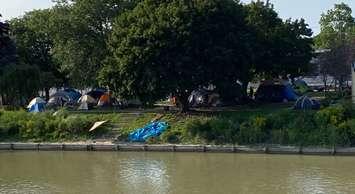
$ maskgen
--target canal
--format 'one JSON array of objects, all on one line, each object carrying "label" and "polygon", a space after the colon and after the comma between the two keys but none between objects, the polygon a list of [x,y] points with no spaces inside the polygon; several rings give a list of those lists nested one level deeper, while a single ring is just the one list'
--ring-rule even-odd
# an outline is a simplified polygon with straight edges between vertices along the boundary
[{"label": "canal", "polygon": [[257,193],[351,193],[355,191],[355,157],[332,157],[287,155],[216,154],[194,153],[157,153],[105,152],[7,152],[0,152],[0,193],[86,193],[159,194],[191,194],[196,193],[200,194]]}]

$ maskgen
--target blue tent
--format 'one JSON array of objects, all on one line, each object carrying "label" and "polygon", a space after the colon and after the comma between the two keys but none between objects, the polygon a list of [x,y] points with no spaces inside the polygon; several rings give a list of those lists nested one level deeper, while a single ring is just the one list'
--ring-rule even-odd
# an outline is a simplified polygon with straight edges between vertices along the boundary
[{"label": "blue tent", "polygon": [[74,89],[68,88],[63,91],[66,92],[68,96],[71,100],[76,102],[77,101],[78,101],[81,96],[81,94],[77,91]]},{"label": "blue tent", "polygon": [[153,137],[157,137],[161,135],[168,127],[168,124],[165,122],[153,122],[149,124],[142,128],[137,129],[129,135],[129,140],[133,142],[144,142],[150,138]]},{"label": "blue tent", "polygon": [[298,98],[298,96],[291,85],[290,84],[286,84],[283,90],[284,94],[284,95],[288,101],[296,101]]},{"label": "blue tent", "polygon": [[33,104],[29,109],[29,112],[41,112],[45,111],[45,103],[37,103]]}]

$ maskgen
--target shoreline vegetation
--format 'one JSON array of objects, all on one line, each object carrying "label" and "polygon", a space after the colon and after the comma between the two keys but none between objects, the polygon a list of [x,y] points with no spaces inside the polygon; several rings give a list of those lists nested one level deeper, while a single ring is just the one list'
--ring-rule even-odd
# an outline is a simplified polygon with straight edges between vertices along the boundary
[{"label": "shoreline vegetation", "polygon": [[[24,111],[0,111],[0,142],[109,142],[123,144],[129,143],[127,136],[136,129],[142,127],[154,119],[158,115],[162,115],[161,121],[169,123],[169,129],[159,137],[149,139],[145,144],[150,145],[154,144],[201,145],[276,145],[305,147],[309,146],[324,147],[355,147],[355,123],[353,106],[348,102],[343,102],[322,109],[318,111],[301,111],[293,110],[290,106],[271,104],[255,108],[247,107],[242,107],[237,110],[214,112],[194,112],[187,114],[182,114],[160,111],[153,112],[145,111],[140,112],[92,113],[83,113],[60,110],[55,113],[49,112],[32,114]],[[88,131],[95,122],[108,120],[108,123],[92,132]]]}]

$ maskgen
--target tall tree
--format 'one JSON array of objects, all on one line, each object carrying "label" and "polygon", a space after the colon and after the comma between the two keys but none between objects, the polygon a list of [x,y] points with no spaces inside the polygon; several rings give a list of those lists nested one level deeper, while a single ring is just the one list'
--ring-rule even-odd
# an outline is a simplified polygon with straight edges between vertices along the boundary
[{"label": "tall tree", "polygon": [[183,112],[188,109],[187,100],[191,92],[196,88],[220,81],[224,77],[234,76],[235,65],[242,59],[243,44],[244,12],[239,2],[228,0],[224,1],[214,0],[194,0],[190,1],[178,0],[167,1],[163,0],[146,0],[137,5],[133,10],[125,13],[118,17],[113,26],[113,33],[110,40],[111,56],[106,60],[106,64],[101,73],[101,83],[109,86],[119,95],[125,97],[137,97],[146,102],[153,102],[170,94],[176,96]]},{"label": "tall tree", "polygon": [[352,15],[352,9],[346,4],[342,3],[340,4],[335,4],[333,9],[328,10],[327,13],[323,13],[320,20],[321,32],[316,38],[316,46],[319,48],[330,48],[333,46],[339,46],[339,44],[344,44],[342,43],[347,42],[354,37],[355,33],[355,19]]},{"label": "tall tree", "polygon": [[257,1],[246,5],[246,7],[248,14],[246,19],[253,35],[251,43],[252,52],[250,52],[251,63],[247,73],[244,75],[248,75],[243,82],[246,84],[254,77],[258,75],[265,78],[269,77],[288,76],[286,75],[296,76],[307,71],[312,57],[312,47],[313,41],[311,37],[313,33],[303,19],[293,21],[290,19],[283,21],[278,15],[274,9],[272,4],[268,2]]},{"label": "tall tree", "polygon": [[29,66],[19,60],[19,58],[17,54],[15,42],[12,39],[10,33],[11,29],[10,25],[6,23],[0,22],[0,86],[1,104],[12,105],[23,105],[28,98],[34,95],[38,90],[38,77],[37,68]]},{"label": "tall tree", "polygon": [[51,29],[56,32],[55,39],[55,45],[53,51],[55,58],[60,62],[62,72],[64,72],[69,80],[71,85],[81,88],[97,85],[96,80],[97,74],[102,65],[102,63],[108,53],[106,43],[111,31],[113,18],[115,18],[127,9],[130,9],[135,3],[135,1],[125,0],[77,0],[73,1],[67,0],[59,0],[53,10],[52,24]]},{"label": "tall tree", "polygon": [[26,64],[37,67],[39,71],[39,80],[40,86],[45,92],[48,101],[49,95],[49,89],[52,87],[61,85],[63,81],[63,76],[59,72],[59,67],[53,58],[53,35],[50,28],[49,19],[51,16],[51,10],[47,9],[48,10],[38,10],[26,13],[22,18],[14,19],[11,22],[11,29],[15,42],[16,42],[17,50],[20,60]]},{"label": "tall tree", "polygon": [[322,72],[327,74],[326,76],[330,75],[334,77],[340,87],[338,88],[342,88],[343,82],[350,78],[350,66],[353,60],[353,52],[354,54],[353,46],[355,38],[355,19],[352,15],[352,10],[347,4],[342,3],[340,4],[335,4],[334,8],[327,11],[327,13],[322,14],[320,22],[321,28],[321,32],[316,38],[316,46],[321,49],[328,49],[331,51],[326,52],[321,55],[319,65]]}]

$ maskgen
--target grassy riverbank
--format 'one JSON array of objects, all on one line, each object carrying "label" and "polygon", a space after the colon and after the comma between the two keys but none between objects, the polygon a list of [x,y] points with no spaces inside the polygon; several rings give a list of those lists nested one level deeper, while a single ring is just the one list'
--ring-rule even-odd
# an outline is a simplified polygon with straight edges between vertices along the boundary
[{"label": "grassy riverbank", "polygon": [[[316,111],[296,111],[287,106],[274,105],[262,106],[258,108],[242,107],[234,110],[215,112],[197,112],[189,114],[165,113],[162,120],[168,122],[171,127],[161,137],[149,140],[149,143],[216,144],[261,144],[304,145],[318,145],[322,146],[337,145],[348,146],[355,145],[355,122],[352,106],[348,104],[339,104]],[[135,129],[143,126],[159,114],[151,112],[131,113],[83,113],[60,111],[55,117],[52,112],[36,114],[30,114],[23,111],[0,111],[0,141],[44,141],[48,142],[67,141],[80,141],[99,138],[112,140],[127,141],[127,135]],[[110,121],[94,132],[87,132],[94,122],[104,120]]]}]

